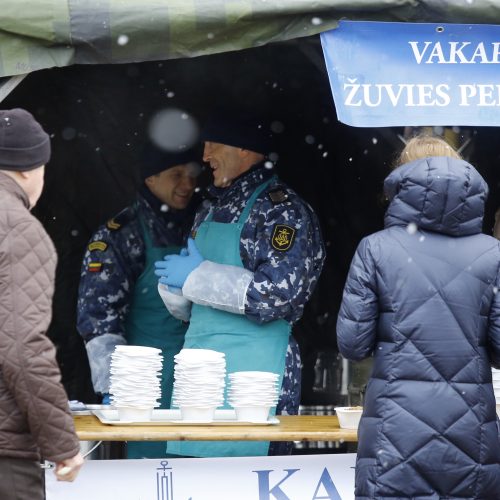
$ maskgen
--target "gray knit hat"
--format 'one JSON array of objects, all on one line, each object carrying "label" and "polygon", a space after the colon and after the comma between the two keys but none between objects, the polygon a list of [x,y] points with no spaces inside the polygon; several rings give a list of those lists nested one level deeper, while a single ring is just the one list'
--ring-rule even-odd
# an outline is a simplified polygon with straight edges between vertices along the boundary
[{"label": "gray knit hat", "polygon": [[0,110],[0,169],[6,170],[25,171],[31,170],[46,164],[50,158],[51,151],[49,135],[45,132],[41,126],[29,112],[23,109],[17,108],[9,110]]}]

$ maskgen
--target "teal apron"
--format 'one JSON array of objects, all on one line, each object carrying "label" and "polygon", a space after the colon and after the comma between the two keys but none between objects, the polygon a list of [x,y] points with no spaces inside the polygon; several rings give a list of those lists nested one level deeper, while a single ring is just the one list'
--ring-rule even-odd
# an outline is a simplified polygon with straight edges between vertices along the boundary
[{"label": "teal apron", "polygon": [[[154,262],[163,259],[166,254],[172,254],[180,252],[180,247],[173,246],[161,247],[154,247],[149,232],[142,219],[140,219],[145,245],[145,268],[135,284],[130,310],[127,318],[125,327],[127,343],[131,345],[138,345],[161,348],[163,356],[161,408],[169,409],[173,385],[173,358],[182,348],[187,325],[169,314],[158,292],[158,278],[154,273]],[[127,458],[165,458],[165,442],[128,442],[127,449]]]},{"label": "teal apron", "polygon": [[[227,374],[234,372],[251,370],[268,371],[280,374],[279,388],[281,386],[290,331],[290,326],[285,320],[277,320],[261,325],[251,321],[244,315],[235,314],[205,306],[193,304],[190,323],[185,339],[184,348],[200,348],[211,349],[225,353]],[[211,221],[211,215],[200,226],[196,234],[196,245],[205,259],[222,264],[243,267],[240,255],[241,232],[256,198],[271,180],[259,186],[248,201],[237,223],[220,223]],[[168,453],[174,455],[204,457],[241,456],[251,456],[268,455],[269,442],[237,441],[170,441],[168,445]],[[230,408],[227,401],[228,378],[226,375],[225,408]],[[271,415],[275,414],[276,408],[272,408]]]}]

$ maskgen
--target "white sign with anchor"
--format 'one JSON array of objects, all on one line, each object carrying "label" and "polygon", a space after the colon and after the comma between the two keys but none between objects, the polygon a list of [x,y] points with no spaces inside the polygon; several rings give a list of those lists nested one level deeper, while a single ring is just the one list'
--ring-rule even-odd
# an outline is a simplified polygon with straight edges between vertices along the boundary
[{"label": "white sign with anchor", "polygon": [[292,456],[192,459],[97,460],[87,462],[74,483],[57,482],[52,470],[46,471],[46,500],[53,500],[219,500],[318,500],[354,500],[354,476],[355,454],[330,454],[326,455],[298,455]]}]

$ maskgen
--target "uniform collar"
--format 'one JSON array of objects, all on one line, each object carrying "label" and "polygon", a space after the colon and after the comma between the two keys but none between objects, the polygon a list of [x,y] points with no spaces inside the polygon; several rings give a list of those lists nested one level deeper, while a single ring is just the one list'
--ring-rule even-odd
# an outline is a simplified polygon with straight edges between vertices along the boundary
[{"label": "uniform collar", "polygon": [[[185,219],[188,214],[193,213],[193,200],[186,209],[180,210],[171,208],[160,200],[144,185],[139,189],[139,200],[142,204],[147,206],[148,210],[153,212],[156,217],[162,219],[167,223],[172,222],[176,223]],[[164,210],[166,206],[168,210]]]},{"label": "uniform collar", "polygon": [[251,167],[250,169],[234,179],[230,186],[224,188],[216,187],[212,184],[207,189],[207,193],[210,198],[225,199],[232,196],[249,190],[253,192],[254,188],[255,188],[272,177],[275,173],[273,168],[269,169],[264,166],[264,162],[260,162]]}]

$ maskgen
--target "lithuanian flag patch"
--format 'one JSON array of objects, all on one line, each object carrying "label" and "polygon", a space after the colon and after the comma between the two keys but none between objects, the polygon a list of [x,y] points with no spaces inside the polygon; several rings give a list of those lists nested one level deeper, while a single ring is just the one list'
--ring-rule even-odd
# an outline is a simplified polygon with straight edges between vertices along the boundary
[{"label": "lithuanian flag patch", "polygon": [[102,263],[98,262],[90,262],[88,265],[87,270],[90,272],[97,272],[101,271],[102,265]]}]

